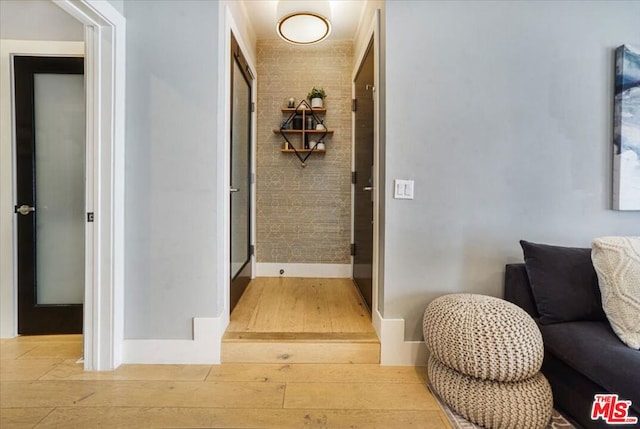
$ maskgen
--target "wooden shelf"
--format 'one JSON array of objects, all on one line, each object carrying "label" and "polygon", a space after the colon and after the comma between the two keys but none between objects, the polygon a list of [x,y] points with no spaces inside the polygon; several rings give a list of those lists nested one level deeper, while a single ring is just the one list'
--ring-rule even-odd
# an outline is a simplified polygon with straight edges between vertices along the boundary
[{"label": "wooden shelf", "polygon": [[283,130],[277,129],[273,129],[273,133],[276,134],[284,133],[293,134],[303,134],[301,133],[310,134],[333,134],[334,130],[307,130],[287,129]]},{"label": "wooden shelf", "polygon": [[[315,152],[321,154],[326,153],[326,145],[324,149],[292,149],[295,147],[302,146],[306,142],[319,140],[324,143],[324,137],[330,138],[334,132],[326,129],[315,130],[315,125],[316,119],[322,123],[326,108],[311,108],[308,106],[301,108],[304,103],[302,103],[295,108],[282,108],[281,112],[288,115],[287,121],[282,124],[291,127],[295,124],[303,129],[273,129],[273,133],[281,135],[287,144],[282,145],[288,149],[280,148],[281,153],[291,154],[295,153],[305,167],[305,161]],[[308,129],[304,128],[307,122],[314,124],[312,129]],[[290,136],[294,140],[290,142]]]},{"label": "wooden shelf", "polygon": [[[326,149],[313,149],[315,150],[307,149],[297,149],[296,151],[299,153],[308,153],[314,151],[312,152],[319,153],[326,153]],[[286,153],[293,153],[296,152],[292,149],[281,149],[281,152]]]},{"label": "wooden shelf", "polygon": [[[299,108],[297,111],[302,112],[300,111],[310,112],[312,111],[318,113],[326,113],[326,108],[319,108],[307,109]],[[280,110],[284,113],[292,113],[296,112],[296,110],[296,108],[283,108]]]}]

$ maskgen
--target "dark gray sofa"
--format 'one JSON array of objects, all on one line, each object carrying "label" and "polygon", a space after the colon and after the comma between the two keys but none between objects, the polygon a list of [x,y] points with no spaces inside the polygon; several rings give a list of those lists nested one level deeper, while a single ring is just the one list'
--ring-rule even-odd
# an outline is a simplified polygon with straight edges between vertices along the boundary
[{"label": "dark gray sofa", "polygon": [[584,320],[542,324],[526,267],[523,263],[506,265],[504,298],[524,309],[537,321],[542,333],[545,350],[542,371],[551,384],[554,398],[554,406],[577,423],[585,428],[640,427],[640,423],[636,425],[609,425],[602,420],[592,421],[590,417],[594,395],[600,393],[617,393],[621,399],[632,401],[630,416],[640,416],[640,351],[631,349],[619,340],[606,320]]}]

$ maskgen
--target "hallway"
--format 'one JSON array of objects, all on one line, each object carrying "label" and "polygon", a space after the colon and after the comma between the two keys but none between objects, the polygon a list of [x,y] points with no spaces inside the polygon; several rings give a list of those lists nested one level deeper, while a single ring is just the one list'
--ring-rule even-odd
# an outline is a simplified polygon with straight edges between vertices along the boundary
[{"label": "hallway", "polygon": [[222,362],[242,362],[265,363],[287,362],[304,363],[379,363],[380,344],[371,322],[371,317],[351,279],[271,278],[257,278],[252,281],[232,314],[228,328],[223,338]]}]

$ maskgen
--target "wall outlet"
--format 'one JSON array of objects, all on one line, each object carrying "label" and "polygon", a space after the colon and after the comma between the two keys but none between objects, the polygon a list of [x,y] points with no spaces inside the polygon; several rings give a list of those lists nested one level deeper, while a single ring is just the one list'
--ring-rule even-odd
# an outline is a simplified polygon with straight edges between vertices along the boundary
[{"label": "wall outlet", "polygon": [[394,199],[414,199],[414,181],[412,180],[394,179]]}]

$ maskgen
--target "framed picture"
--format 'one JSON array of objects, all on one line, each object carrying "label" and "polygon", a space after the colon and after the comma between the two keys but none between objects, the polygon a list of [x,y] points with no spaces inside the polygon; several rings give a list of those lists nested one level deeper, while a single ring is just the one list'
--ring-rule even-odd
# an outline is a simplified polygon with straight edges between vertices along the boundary
[{"label": "framed picture", "polygon": [[614,124],[613,155],[613,209],[618,210],[640,210],[640,49],[627,45],[622,45],[615,50]]}]

